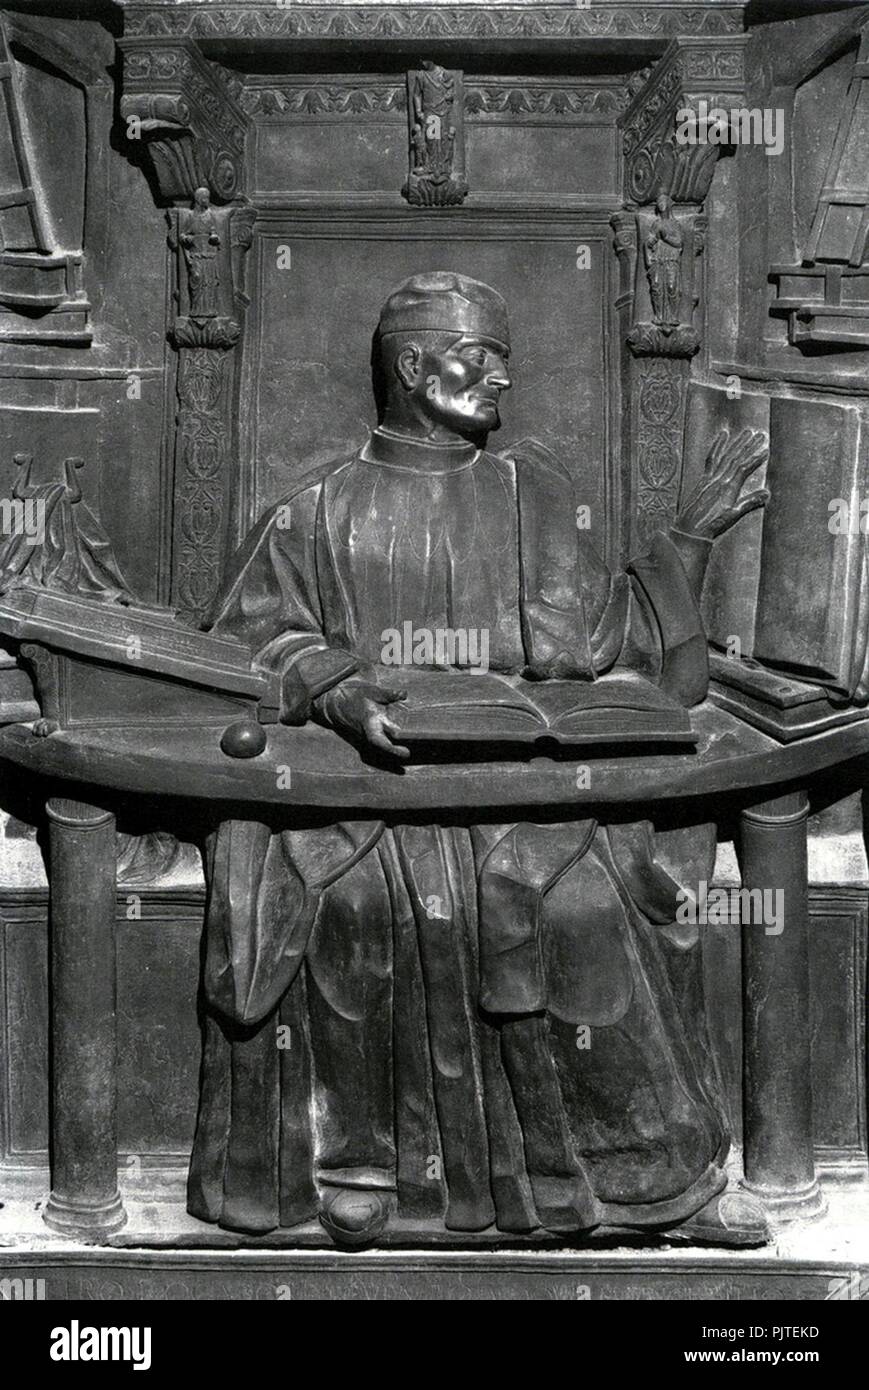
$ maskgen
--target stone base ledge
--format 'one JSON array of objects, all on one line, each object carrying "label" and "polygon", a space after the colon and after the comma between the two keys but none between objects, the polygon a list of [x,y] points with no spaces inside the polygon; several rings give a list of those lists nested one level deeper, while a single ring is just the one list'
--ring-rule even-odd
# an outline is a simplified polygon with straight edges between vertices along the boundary
[{"label": "stone base ledge", "polygon": [[869,1261],[861,1265],[836,1261],[783,1260],[774,1254],[685,1251],[548,1252],[486,1251],[407,1251],[355,1252],[260,1250],[217,1251],[100,1249],[80,1252],[1,1251],[1,1298],[43,1298],[47,1301],[202,1300],[301,1301],[529,1300],[533,1301],[774,1300],[816,1301],[849,1298],[849,1290],[869,1284]]}]

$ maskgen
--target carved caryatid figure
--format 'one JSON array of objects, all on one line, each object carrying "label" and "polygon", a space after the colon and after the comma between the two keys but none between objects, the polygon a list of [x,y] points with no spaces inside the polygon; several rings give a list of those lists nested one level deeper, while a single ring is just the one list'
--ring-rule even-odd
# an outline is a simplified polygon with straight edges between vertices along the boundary
[{"label": "carved caryatid figure", "polygon": [[402,191],[407,200],[416,206],[448,206],[461,203],[468,191],[464,170],[464,147],[462,135],[462,73],[447,70],[435,62],[425,61],[419,69],[407,73],[408,97],[409,167],[407,181]]},{"label": "carved caryatid figure", "polygon": [[180,209],[178,219],[178,239],[182,248],[188,273],[189,317],[196,319],[217,317],[220,311],[218,294],[220,281],[218,257],[221,241],[216,218],[211,206],[208,188],[200,187],[195,192],[193,209]]},{"label": "carved caryatid figure", "polygon": [[679,326],[682,294],[682,258],[684,247],[684,231],[673,214],[672,198],[662,193],[656,201],[656,215],[645,241],[644,252],[654,321],[666,331]]},{"label": "carved caryatid figure", "polygon": [[418,135],[414,143],[414,163],[416,171],[434,177],[448,177],[451,170],[456,131],[451,121],[455,99],[455,82],[450,73],[434,62],[426,61],[415,75],[412,90],[413,126]]},{"label": "carved caryatid figure", "polygon": [[[433,812],[410,823],[376,816],[288,829],[250,819],[223,823],[210,844],[205,988],[208,1005],[203,1088],[189,1184],[189,1210],[207,1220],[258,1232],[316,1216],[339,1242],[371,1241],[389,1219],[426,1223],[433,1240],[442,1230],[578,1234],[598,1228],[677,1229],[683,1237],[752,1245],[766,1239],[763,1215],[751,1197],[726,1191],[727,1126],[705,1028],[697,930],[675,920],[680,884],[711,877],[714,834],[692,845],[693,869],[681,868],[675,843],[643,824],[605,826],[594,820],[496,822]],[[238,634],[282,679],[284,721],[317,721],[397,770],[407,754],[395,715],[402,694],[386,676],[384,637],[409,622],[415,630],[486,632],[490,672],[589,683],[615,667],[630,668],[690,706],[707,692],[707,646],[697,603],[712,539],[765,499],[741,489],[766,452],[763,437],[749,434],[715,444],[703,484],[626,573],[611,573],[576,526],[571,476],[563,461],[532,440],[500,455],[486,447],[511,377],[507,307],[494,289],[456,273],[415,275],[389,296],[380,316],[377,350],[386,390],[383,419],[363,445],[323,468],[260,521],[233,563],[213,622],[214,632]]]}]

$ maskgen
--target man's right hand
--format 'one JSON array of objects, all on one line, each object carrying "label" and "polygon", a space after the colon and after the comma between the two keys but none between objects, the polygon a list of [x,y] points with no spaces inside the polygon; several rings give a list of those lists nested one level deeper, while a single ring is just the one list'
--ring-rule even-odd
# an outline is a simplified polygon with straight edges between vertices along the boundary
[{"label": "man's right hand", "polygon": [[355,680],[351,678],[336,686],[320,699],[319,704],[327,723],[338,731],[360,737],[380,751],[403,760],[410,757],[410,748],[393,741],[402,735],[399,727],[389,718],[388,709],[390,705],[406,698],[406,691],[388,691],[373,683]]}]

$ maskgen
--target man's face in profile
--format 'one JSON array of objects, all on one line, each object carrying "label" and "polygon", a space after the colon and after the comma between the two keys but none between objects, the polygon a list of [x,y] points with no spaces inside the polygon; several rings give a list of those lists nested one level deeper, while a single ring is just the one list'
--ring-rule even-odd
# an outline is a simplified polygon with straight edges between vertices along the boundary
[{"label": "man's face in profile", "polygon": [[406,345],[399,354],[397,365],[398,375],[413,397],[417,410],[435,424],[465,436],[477,437],[497,428],[500,424],[499,399],[502,391],[510,388],[511,380],[508,368],[509,346],[495,338],[472,336],[451,337],[440,333],[419,334],[417,340]]}]

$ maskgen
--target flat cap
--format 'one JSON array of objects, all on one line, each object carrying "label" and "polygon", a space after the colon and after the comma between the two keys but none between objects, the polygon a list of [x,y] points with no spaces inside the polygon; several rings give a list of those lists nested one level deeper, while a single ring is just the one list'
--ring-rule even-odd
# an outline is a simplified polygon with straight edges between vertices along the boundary
[{"label": "flat cap", "polygon": [[506,344],[510,343],[506,304],[501,295],[484,283],[454,272],[436,271],[410,277],[390,295],[382,309],[379,322],[379,334],[420,331],[444,331],[476,336],[491,337]]}]

